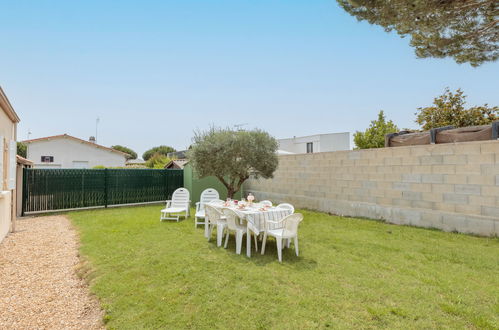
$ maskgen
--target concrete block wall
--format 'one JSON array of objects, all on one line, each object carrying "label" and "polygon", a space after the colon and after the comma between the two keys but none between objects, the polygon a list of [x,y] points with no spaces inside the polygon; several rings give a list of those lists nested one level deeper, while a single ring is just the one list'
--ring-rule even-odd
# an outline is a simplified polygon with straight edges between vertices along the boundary
[{"label": "concrete block wall", "polygon": [[244,186],[245,192],[251,192],[259,199],[269,199],[275,202],[289,202],[300,208],[306,208],[343,215],[385,220],[392,223],[436,228],[448,231],[454,231],[489,236],[499,235],[499,141],[477,141],[460,143],[359,150],[279,156],[279,166],[272,179],[249,179]]}]

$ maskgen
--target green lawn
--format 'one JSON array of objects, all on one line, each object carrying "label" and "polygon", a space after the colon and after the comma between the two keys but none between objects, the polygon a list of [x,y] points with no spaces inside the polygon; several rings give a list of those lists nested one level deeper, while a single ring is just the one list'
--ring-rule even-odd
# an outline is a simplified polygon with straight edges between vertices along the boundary
[{"label": "green lawn", "polygon": [[490,239],[387,224],[373,221],[332,216],[316,212],[302,211],[305,217],[300,228],[300,257],[295,257],[293,248],[284,251],[282,265],[277,262],[275,243],[271,238],[265,255],[253,254],[252,258],[235,254],[234,238],[228,249],[217,248],[213,240],[207,243],[201,227],[194,229],[193,220],[159,223],[159,206],[150,206],[74,212],[68,214],[81,233],[81,254],[92,270],[85,273],[91,284],[92,291],[99,297],[106,312],[105,319],[109,328],[129,329],[148,328],[193,328],[197,329],[226,328],[270,328],[285,329],[308,328],[499,328],[499,238]]}]

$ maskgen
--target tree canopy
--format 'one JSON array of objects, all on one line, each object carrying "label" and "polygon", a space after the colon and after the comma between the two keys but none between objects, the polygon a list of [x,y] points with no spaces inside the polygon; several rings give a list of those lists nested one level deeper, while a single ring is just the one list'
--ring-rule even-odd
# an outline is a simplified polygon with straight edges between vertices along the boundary
[{"label": "tree canopy", "polygon": [[354,142],[357,149],[361,149],[378,148],[384,147],[385,139],[385,135],[390,133],[394,133],[399,131],[398,127],[390,120],[387,122],[383,111],[381,110],[378,115],[378,119],[371,121],[370,127],[366,129],[365,132],[361,132],[357,131],[354,135]]},{"label": "tree canopy", "polygon": [[127,147],[119,145],[113,145],[115,146],[111,146],[111,148],[119,151],[127,153],[129,156],[126,157],[127,160],[137,159],[137,153],[131,149]]},{"label": "tree canopy", "polygon": [[462,127],[488,124],[499,119],[499,106],[490,107],[486,104],[482,106],[476,106],[465,109],[466,97],[461,89],[457,89],[455,93],[446,88],[444,94],[435,98],[433,102],[433,106],[418,108],[416,121],[424,130],[451,125],[455,127]]},{"label": "tree canopy", "polygon": [[458,63],[469,63],[474,67],[488,61],[494,61],[499,57],[498,0],[405,0],[337,0],[340,6],[360,21],[365,20],[372,24],[380,25],[388,32],[394,30],[402,37],[410,36],[410,45],[415,48],[416,56],[420,58],[437,58],[452,57]]},{"label": "tree canopy", "polygon": [[166,157],[168,153],[177,151],[172,147],[164,145],[159,145],[161,146],[154,147],[148,150],[143,153],[142,158],[146,161],[150,159],[154,154],[158,153],[163,155]]},{"label": "tree canopy", "polygon": [[24,158],[27,158],[27,145],[21,142],[17,142],[17,155],[18,155]]},{"label": "tree canopy", "polygon": [[158,169],[162,169],[164,168],[166,164],[170,162],[170,159],[166,156],[165,155],[158,152],[154,154],[146,161],[145,166],[149,168]]},{"label": "tree canopy", "polygon": [[252,175],[256,178],[260,177],[267,178],[272,178],[278,164],[277,152],[278,146],[277,140],[268,134],[268,133],[258,129],[252,130],[241,130],[223,129],[214,127],[204,132],[196,132],[193,141],[194,143],[188,153],[188,157],[197,174],[201,177],[214,176],[218,178],[227,189],[228,197],[232,198],[235,193],[239,191],[243,183]]}]

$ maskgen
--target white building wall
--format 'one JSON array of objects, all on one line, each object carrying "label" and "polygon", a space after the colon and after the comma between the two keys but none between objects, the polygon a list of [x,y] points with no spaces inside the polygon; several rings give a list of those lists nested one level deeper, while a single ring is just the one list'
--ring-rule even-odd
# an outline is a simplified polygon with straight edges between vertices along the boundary
[{"label": "white building wall", "polygon": [[347,132],[343,133],[325,134],[320,136],[321,145],[320,152],[328,152],[346,150],[350,150],[350,134]]},{"label": "white building wall", "polygon": [[[5,107],[10,105],[0,101],[0,137],[3,137],[0,141],[0,228],[0,243],[10,230],[14,230],[13,207],[16,203],[15,195],[15,169],[16,163],[14,146],[16,148],[17,123],[16,123],[7,115]],[[0,87],[0,98],[7,100]],[[11,158],[13,154],[15,158]]]},{"label": "white building wall", "polygon": [[348,132],[343,133],[338,133],[324,134],[301,137],[297,137],[285,139],[278,139],[279,149],[290,152],[300,154],[307,152],[307,143],[313,143],[313,153],[321,152],[325,152],[345,150],[350,150],[350,137]]},{"label": "white building wall", "polygon": [[[27,157],[34,162],[34,168],[91,168],[100,165],[107,167],[120,167],[125,166],[125,156],[112,151],[93,146],[86,143],[77,141],[70,138],[57,138],[50,140],[42,140],[29,143],[27,150]],[[41,163],[41,156],[54,156],[54,163]]]}]

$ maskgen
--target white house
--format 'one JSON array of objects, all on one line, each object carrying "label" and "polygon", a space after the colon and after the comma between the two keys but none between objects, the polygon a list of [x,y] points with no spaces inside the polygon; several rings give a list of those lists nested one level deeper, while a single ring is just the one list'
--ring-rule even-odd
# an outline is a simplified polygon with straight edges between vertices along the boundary
[{"label": "white house", "polygon": [[20,120],[2,89],[0,87],[0,243],[10,230],[14,230],[14,224],[16,204],[16,160],[17,146],[16,142],[17,128],[17,124]]},{"label": "white house", "polygon": [[27,158],[34,162],[33,168],[90,168],[101,165],[107,167],[121,167],[125,166],[126,160],[126,153],[96,144],[93,140],[87,141],[65,134],[61,135],[52,136],[22,141],[27,145]]},{"label": "white house", "polygon": [[350,136],[349,132],[344,132],[342,133],[338,133],[322,134],[300,137],[287,138],[278,140],[279,146],[279,150],[285,151],[291,153],[301,154],[303,153],[326,152],[344,150],[350,150]]}]

